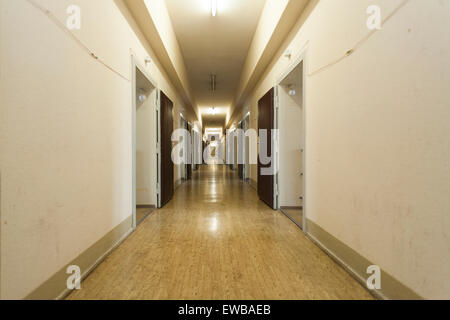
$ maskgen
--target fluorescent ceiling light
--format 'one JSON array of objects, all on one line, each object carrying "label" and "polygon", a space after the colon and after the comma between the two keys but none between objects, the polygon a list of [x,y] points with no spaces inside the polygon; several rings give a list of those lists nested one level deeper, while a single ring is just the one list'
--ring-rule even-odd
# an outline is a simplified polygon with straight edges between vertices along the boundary
[{"label": "fluorescent ceiling light", "polygon": [[206,133],[213,133],[222,132],[223,129],[221,128],[207,128],[205,129]]},{"label": "fluorescent ceiling light", "polygon": [[214,18],[217,14],[217,0],[211,0],[211,14]]}]

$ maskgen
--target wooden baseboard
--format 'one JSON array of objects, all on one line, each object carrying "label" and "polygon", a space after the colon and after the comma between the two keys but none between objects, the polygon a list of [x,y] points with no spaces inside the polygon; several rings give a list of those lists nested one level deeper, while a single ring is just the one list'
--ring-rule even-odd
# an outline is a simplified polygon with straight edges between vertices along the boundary
[{"label": "wooden baseboard", "polygon": [[136,208],[139,209],[154,209],[157,207],[154,205],[136,205]]},{"label": "wooden baseboard", "polygon": [[248,182],[250,186],[257,191],[257,182],[250,178],[248,178],[247,180],[247,184]]},{"label": "wooden baseboard", "polygon": [[301,206],[280,206],[280,209],[283,210],[303,210],[303,207]]},{"label": "wooden baseboard", "polygon": [[[307,236],[338,264],[366,288],[367,288],[366,282],[369,275],[366,273],[368,266],[376,265],[336,238],[310,220],[307,220]],[[383,270],[381,270],[381,290],[370,290],[369,292],[376,298],[384,300],[423,300],[423,298],[411,289]]]},{"label": "wooden baseboard", "polygon": [[106,259],[106,257],[124,241],[132,232],[132,216],[130,216],[120,224],[77,257],[58,271],[51,277],[41,285],[24,298],[27,300],[59,300],[63,299],[72,292],[67,287],[66,283],[69,276],[66,272],[68,266],[74,265],[79,266],[82,272],[82,281],[102,262]]}]

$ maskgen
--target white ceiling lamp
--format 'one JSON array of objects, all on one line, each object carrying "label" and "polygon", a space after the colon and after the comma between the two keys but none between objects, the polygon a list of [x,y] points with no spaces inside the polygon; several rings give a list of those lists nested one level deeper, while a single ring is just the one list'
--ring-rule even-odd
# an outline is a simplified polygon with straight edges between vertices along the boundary
[{"label": "white ceiling lamp", "polygon": [[215,107],[211,107],[213,108],[210,108],[210,114],[215,115],[217,114],[217,111]]},{"label": "white ceiling lamp", "polygon": [[216,17],[217,13],[217,0],[211,0],[211,15],[214,17]]}]

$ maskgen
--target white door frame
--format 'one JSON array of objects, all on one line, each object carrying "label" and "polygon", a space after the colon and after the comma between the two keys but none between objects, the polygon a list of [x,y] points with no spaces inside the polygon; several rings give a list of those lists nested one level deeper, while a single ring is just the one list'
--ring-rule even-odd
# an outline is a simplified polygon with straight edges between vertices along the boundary
[{"label": "white door frame", "polygon": [[[143,66],[136,58],[134,55],[131,55],[131,80],[132,114],[131,132],[132,140],[132,227],[134,231],[137,227],[136,214],[136,193],[137,195],[136,188],[136,125],[136,105],[137,107],[136,91],[137,87],[136,82],[136,68],[144,75],[154,88],[156,91],[156,105],[158,110],[159,102],[159,90],[156,83]],[[159,199],[159,191],[160,190],[156,190],[157,194],[157,199]],[[159,138],[159,133],[157,131],[157,142]],[[159,162],[158,164],[158,171],[159,169]]]},{"label": "white door frame", "polygon": [[156,181],[156,191],[157,205],[156,203],[157,208],[162,208],[161,189],[161,97],[161,90],[157,88],[156,97],[156,106],[155,110],[156,114],[156,156],[157,160]]},{"label": "white door frame", "polygon": [[[281,86],[281,82],[298,66],[302,63],[303,64],[302,75],[302,143],[303,147],[302,158],[303,173],[302,186],[303,197],[302,202],[303,209],[302,216],[302,229],[304,233],[307,233],[307,194],[306,183],[308,175],[307,169],[306,156],[307,147],[306,142],[307,123],[306,118],[307,107],[306,98],[306,86],[308,67],[308,55],[307,57],[308,48],[306,47],[296,59],[289,66],[279,79],[277,83],[276,91],[276,103],[278,103],[278,96],[277,92]],[[276,127],[278,130],[278,111],[276,108]],[[278,201],[278,196],[277,198],[277,207],[279,210]],[[280,190],[276,190],[277,196]],[[278,183],[278,173],[276,179]],[[277,163],[279,160],[277,158]]]},{"label": "white door frame", "polygon": [[[244,141],[239,141],[239,135],[237,140],[238,147],[238,154],[237,158],[238,162],[239,162],[239,152],[242,151],[243,155],[242,156],[243,161],[244,159],[243,168],[243,181],[246,181],[246,165],[247,167],[246,160],[247,155],[246,148],[246,140],[247,140],[245,135],[246,131],[246,129],[248,130],[245,125],[245,120],[249,117],[249,113],[237,124],[238,128],[236,128],[242,130],[244,134],[241,138]],[[242,149],[242,150],[239,150],[239,147],[243,148]],[[239,167],[239,163],[237,164]]]},{"label": "white door frame", "polygon": [[246,124],[247,119],[251,118],[250,117],[250,113],[247,113],[246,115],[241,122],[242,123],[244,124],[244,128],[243,129],[244,133],[243,152],[244,164],[243,169],[243,173],[244,181],[247,181],[247,169],[250,164],[247,163],[247,138],[245,134],[248,129],[249,129]]},{"label": "white door frame", "polygon": [[[180,114],[180,125],[181,129],[186,130],[186,126],[188,126],[190,125],[188,121]],[[181,164],[184,166],[184,174],[181,178],[185,181],[187,181],[188,173],[188,164],[186,163]],[[184,139],[188,138],[184,136],[183,137],[183,143],[186,147],[187,143]],[[184,152],[188,152],[188,149],[184,148]]]}]

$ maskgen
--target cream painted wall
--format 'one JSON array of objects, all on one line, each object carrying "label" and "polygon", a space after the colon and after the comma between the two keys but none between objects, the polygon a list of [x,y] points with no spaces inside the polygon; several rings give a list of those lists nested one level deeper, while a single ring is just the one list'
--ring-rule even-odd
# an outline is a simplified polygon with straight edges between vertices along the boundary
[{"label": "cream painted wall", "polygon": [[[450,125],[450,97],[447,93],[450,85],[450,44],[448,34],[450,27],[450,2],[435,0],[412,0],[391,17],[389,21],[350,56],[316,73],[321,68],[339,59],[369,33],[366,24],[366,9],[374,1],[362,0],[321,0],[312,11],[315,0],[301,19],[253,92],[247,103],[251,104],[252,117],[251,126],[257,127],[257,101],[274,85],[302,51],[307,53],[306,102],[306,213],[308,218],[361,254],[372,261],[425,298],[450,298],[450,196]],[[396,0],[379,0],[383,17],[388,17],[402,1]],[[286,49],[291,49],[294,57],[290,60],[283,56]],[[253,165],[252,178],[256,180],[257,172]]]},{"label": "cream painted wall", "polygon": [[302,141],[303,137],[302,122],[302,92],[298,87],[296,96],[289,96],[288,91],[285,87],[279,86],[279,167],[279,206],[284,207],[299,207],[303,204],[300,198],[303,194],[302,185],[302,177],[299,175],[303,172],[302,159]]},{"label": "cream painted wall", "polygon": [[[171,19],[166,5],[165,0],[144,0],[145,5],[151,17],[155,23],[168,55],[173,65],[189,100],[192,101],[191,92],[188,76],[182,53],[175,33],[173,28]],[[194,111],[198,115],[199,113],[198,106],[194,106]]]},{"label": "cream painted wall", "polygon": [[266,2],[251,44],[249,50],[245,63],[243,67],[242,74],[237,92],[238,98],[242,95],[249,80],[271,37],[285,9],[289,2],[289,0],[267,0]]},{"label": "cream painted wall", "polygon": [[99,57],[127,79],[122,78],[92,58],[40,11],[24,0],[0,1],[1,56],[0,167],[2,181],[1,210],[1,298],[6,299],[23,298],[47,279],[132,214],[131,183],[132,148],[131,143],[131,51],[143,66],[145,56],[151,56],[154,62],[147,67],[147,71],[167,95],[178,105],[177,94],[158,65],[156,58],[147,44],[139,41],[116,4],[109,0],[42,0],[36,1],[54,13],[57,19],[65,23],[67,17],[66,8],[71,4],[78,4],[82,10],[82,29],[73,33],[80,39]]},{"label": "cream painted wall", "polygon": [[157,188],[156,183],[157,169],[156,146],[156,90],[154,87],[148,94],[147,100],[143,103],[140,103],[137,99],[136,122],[136,205],[157,205]]}]

